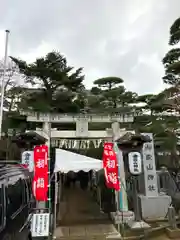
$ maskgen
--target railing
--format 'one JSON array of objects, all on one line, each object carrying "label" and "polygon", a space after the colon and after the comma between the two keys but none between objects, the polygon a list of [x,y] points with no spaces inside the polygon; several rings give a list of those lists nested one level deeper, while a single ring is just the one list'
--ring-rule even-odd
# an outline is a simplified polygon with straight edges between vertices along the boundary
[{"label": "railing", "polygon": [[176,177],[177,176],[175,176],[167,170],[160,170],[162,171],[157,171],[158,186],[159,192],[159,193],[163,193],[163,192],[167,194],[172,197],[178,192],[180,192],[180,187],[179,189],[178,183]]}]

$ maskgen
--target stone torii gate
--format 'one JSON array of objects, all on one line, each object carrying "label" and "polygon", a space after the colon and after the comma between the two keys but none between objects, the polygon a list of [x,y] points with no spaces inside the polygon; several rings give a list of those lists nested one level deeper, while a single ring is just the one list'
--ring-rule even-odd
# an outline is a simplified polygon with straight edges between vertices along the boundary
[{"label": "stone torii gate", "polygon": [[[36,129],[36,133],[48,139],[47,143],[50,147],[50,138],[53,142],[53,139],[99,139],[107,139],[112,138],[112,131],[111,129],[107,129],[103,131],[94,131],[96,130],[90,131],[88,128],[88,124],[91,123],[111,123],[115,122],[124,123],[122,122],[130,123],[134,121],[134,118],[132,114],[118,114],[114,115],[98,114],[53,114],[46,113],[48,114],[29,113],[31,114],[27,114],[27,121],[30,122],[40,122],[44,123],[42,129]],[[76,125],[76,130],[74,131],[68,131],[53,129],[52,126],[53,123],[75,123]]]},{"label": "stone torii gate", "polygon": [[[113,132],[113,128],[102,131],[89,131],[88,126],[89,122],[98,123],[111,123],[111,124],[115,122],[122,123],[126,122],[127,123],[133,122],[134,120],[133,114],[118,114],[114,115],[96,114],[52,114],[46,113],[48,114],[29,113],[31,114],[27,114],[27,121],[32,122],[42,122],[43,126],[41,130],[36,130],[36,134],[37,133],[47,139],[47,144],[50,148],[50,139],[57,138],[73,138],[77,139],[90,138],[102,138],[106,140],[111,141],[117,136],[117,138],[123,135],[127,132],[125,129],[117,129]],[[153,142],[144,144],[143,151],[143,162],[144,174],[140,177],[142,178],[140,182],[145,184],[141,184],[140,189],[142,194],[139,195],[139,198],[142,211],[142,215],[144,218],[163,217],[165,216],[165,212],[169,205],[171,201],[170,197],[166,195],[162,195],[158,193],[157,181],[156,174],[156,168],[155,163],[154,150],[153,137],[151,133],[146,133],[144,134],[149,135]],[[52,128],[52,123],[76,123],[76,131],[59,131]],[[151,157],[152,161],[149,163],[146,156]],[[151,191],[149,185],[153,186],[154,191]]]},{"label": "stone torii gate", "polygon": [[[41,114],[37,113],[33,112],[35,113],[25,113],[28,122],[39,122],[43,123],[42,129],[37,129],[35,132],[40,135],[44,137],[47,141],[46,144],[47,144],[49,148],[48,155],[49,155],[48,159],[50,162],[50,153],[51,139],[56,138],[73,138],[77,139],[90,138],[88,139],[97,138],[104,138],[104,139],[112,141],[113,136],[112,129],[111,130],[107,129],[104,131],[89,131],[88,126],[89,122],[98,123],[111,123],[115,122],[124,123],[122,122],[130,123],[134,121],[134,118],[132,114],[118,114],[114,115],[98,114],[54,114],[46,113],[48,114],[39,113]],[[52,123],[75,123],[76,125],[76,130],[74,131],[59,131],[55,129],[52,128]],[[42,202],[38,204],[38,208],[44,208],[45,204]],[[123,135],[125,130],[124,129],[122,134]]]}]

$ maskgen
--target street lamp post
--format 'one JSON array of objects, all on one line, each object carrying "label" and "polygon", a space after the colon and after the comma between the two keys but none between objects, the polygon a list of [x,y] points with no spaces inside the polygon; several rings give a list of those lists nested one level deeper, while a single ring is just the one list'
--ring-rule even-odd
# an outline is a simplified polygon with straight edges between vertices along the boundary
[{"label": "street lamp post", "polygon": [[4,64],[3,69],[3,74],[1,84],[1,98],[0,113],[0,140],[2,136],[2,127],[3,113],[4,97],[5,80],[7,64],[8,52],[8,43],[9,35],[10,31],[9,30],[5,30],[6,35],[5,46]]}]

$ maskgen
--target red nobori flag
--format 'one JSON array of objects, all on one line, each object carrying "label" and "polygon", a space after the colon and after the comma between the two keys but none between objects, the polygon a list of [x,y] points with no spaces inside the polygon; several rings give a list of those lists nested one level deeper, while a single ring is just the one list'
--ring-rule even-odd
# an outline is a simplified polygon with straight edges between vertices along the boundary
[{"label": "red nobori flag", "polygon": [[34,149],[34,177],[32,186],[33,188],[33,193],[37,201],[47,201],[48,189],[48,147],[45,145],[41,145],[43,146],[36,146]]},{"label": "red nobori flag", "polygon": [[48,172],[48,147],[45,145],[41,145],[43,146],[36,146],[34,149],[34,175],[38,175],[41,174],[39,175],[47,174]]},{"label": "red nobori flag", "polygon": [[44,176],[38,176],[40,177],[34,176],[33,183],[32,182],[33,188],[33,194],[36,200],[39,201],[47,201],[48,199],[48,193],[47,195],[48,191],[48,178],[47,178]]},{"label": "red nobori flag", "polygon": [[118,179],[118,168],[116,155],[113,149],[113,143],[104,143],[103,161],[103,166],[105,174],[106,182],[106,184],[108,188],[112,188],[118,191],[119,189],[120,191],[120,183]]}]

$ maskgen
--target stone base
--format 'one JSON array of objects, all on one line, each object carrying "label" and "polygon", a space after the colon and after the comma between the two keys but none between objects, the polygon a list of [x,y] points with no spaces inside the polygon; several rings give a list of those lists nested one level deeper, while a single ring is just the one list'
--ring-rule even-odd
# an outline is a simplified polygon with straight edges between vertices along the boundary
[{"label": "stone base", "polygon": [[171,201],[172,201],[170,196],[166,195],[160,195],[156,197],[148,197],[143,195],[139,195],[138,198],[140,203],[140,207],[143,219],[150,219],[154,218],[154,219],[158,218],[162,218],[166,217],[168,210],[169,205],[170,207]]},{"label": "stone base", "polygon": [[134,213],[130,211],[125,212],[121,212],[120,211],[116,212],[113,212],[111,213],[111,217],[115,224],[118,224],[132,222],[134,219]]},{"label": "stone base", "polygon": [[180,239],[180,229],[176,228],[178,229],[174,229],[168,228],[167,227],[166,232],[169,238],[174,239]]},{"label": "stone base", "polygon": [[128,224],[131,229],[134,230],[146,229],[150,228],[150,225],[143,221],[131,221],[133,222],[129,222]]},{"label": "stone base", "polygon": [[118,239],[122,239],[121,234],[119,233],[115,234],[111,234],[107,236],[106,235],[106,239],[113,240]]}]

